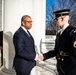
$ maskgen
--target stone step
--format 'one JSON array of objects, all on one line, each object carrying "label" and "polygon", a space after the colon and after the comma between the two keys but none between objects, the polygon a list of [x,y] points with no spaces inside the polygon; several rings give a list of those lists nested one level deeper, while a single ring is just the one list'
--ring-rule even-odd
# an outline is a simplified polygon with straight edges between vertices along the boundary
[{"label": "stone step", "polygon": [[17,74],[13,74],[5,73],[1,71],[0,70],[0,75],[15,75]]},{"label": "stone step", "polygon": [[3,66],[0,68],[0,75],[16,75],[15,71],[12,69],[8,69]]},{"label": "stone step", "polygon": [[[56,69],[56,59],[55,58],[51,58],[45,61],[39,62],[38,61],[36,72],[37,70],[37,75],[48,75],[46,74],[51,75],[55,75],[57,74],[53,71]],[[14,71],[13,70],[9,70],[3,67],[0,71],[0,75],[16,75]]]},{"label": "stone step", "polygon": [[[37,63],[37,65],[39,68],[36,69],[39,70],[40,73],[43,75],[44,74],[44,75],[47,75],[48,74],[48,75],[56,75],[55,70],[56,69],[56,59],[55,58],[51,58],[45,61],[41,61],[41,62]],[[48,72],[48,73],[47,72]],[[47,73],[47,74],[46,73]]]}]

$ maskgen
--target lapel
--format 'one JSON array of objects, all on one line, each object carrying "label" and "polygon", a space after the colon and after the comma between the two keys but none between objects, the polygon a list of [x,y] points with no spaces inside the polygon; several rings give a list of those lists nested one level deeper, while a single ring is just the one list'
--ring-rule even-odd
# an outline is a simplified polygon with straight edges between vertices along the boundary
[{"label": "lapel", "polygon": [[29,32],[30,36],[20,27],[20,29],[24,34],[27,38],[33,42],[34,42],[34,40],[31,34]]},{"label": "lapel", "polygon": [[30,36],[29,37],[33,39],[33,38],[29,31],[27,31]]}]

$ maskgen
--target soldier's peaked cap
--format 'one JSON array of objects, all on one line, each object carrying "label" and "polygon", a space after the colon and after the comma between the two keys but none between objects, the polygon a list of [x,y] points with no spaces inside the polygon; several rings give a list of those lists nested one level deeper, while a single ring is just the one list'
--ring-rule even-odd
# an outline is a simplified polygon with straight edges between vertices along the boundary
[{"label": "soldier's peaked cap", "polygon": [[71,10],[67,9],[63,9],[61,10],[60,10],[53,12],[55,14],[55,18],[57,18],[61,16],[69,15],[69,11]]}]

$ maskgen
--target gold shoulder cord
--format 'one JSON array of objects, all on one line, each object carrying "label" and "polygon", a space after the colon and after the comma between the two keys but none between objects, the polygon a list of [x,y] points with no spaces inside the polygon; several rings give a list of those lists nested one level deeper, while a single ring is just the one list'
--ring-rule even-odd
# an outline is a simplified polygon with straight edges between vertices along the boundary
[{"label": "gold shoulder cord", "polygon": [[74,30],[73,28],[70,33],[70,36]]},{"label": "gold shoulder cord", "polygon": [[73,44],[74,48],[76,48],[76,42],[75,40]]},{"label": "gold shoulder cord", "polygon": [[65,73],[62,69],[60,64],[60,70],[61,70],[64,75]]}]

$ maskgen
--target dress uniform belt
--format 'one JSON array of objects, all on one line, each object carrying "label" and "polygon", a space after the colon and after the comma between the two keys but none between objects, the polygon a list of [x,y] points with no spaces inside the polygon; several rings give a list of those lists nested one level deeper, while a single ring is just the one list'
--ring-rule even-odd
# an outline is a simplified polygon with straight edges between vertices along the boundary
[{"label": "dress uniform belt", "polygon": [[60,51],[60,55],[63,56],[69,56],[71,54],[67,52]]}]

